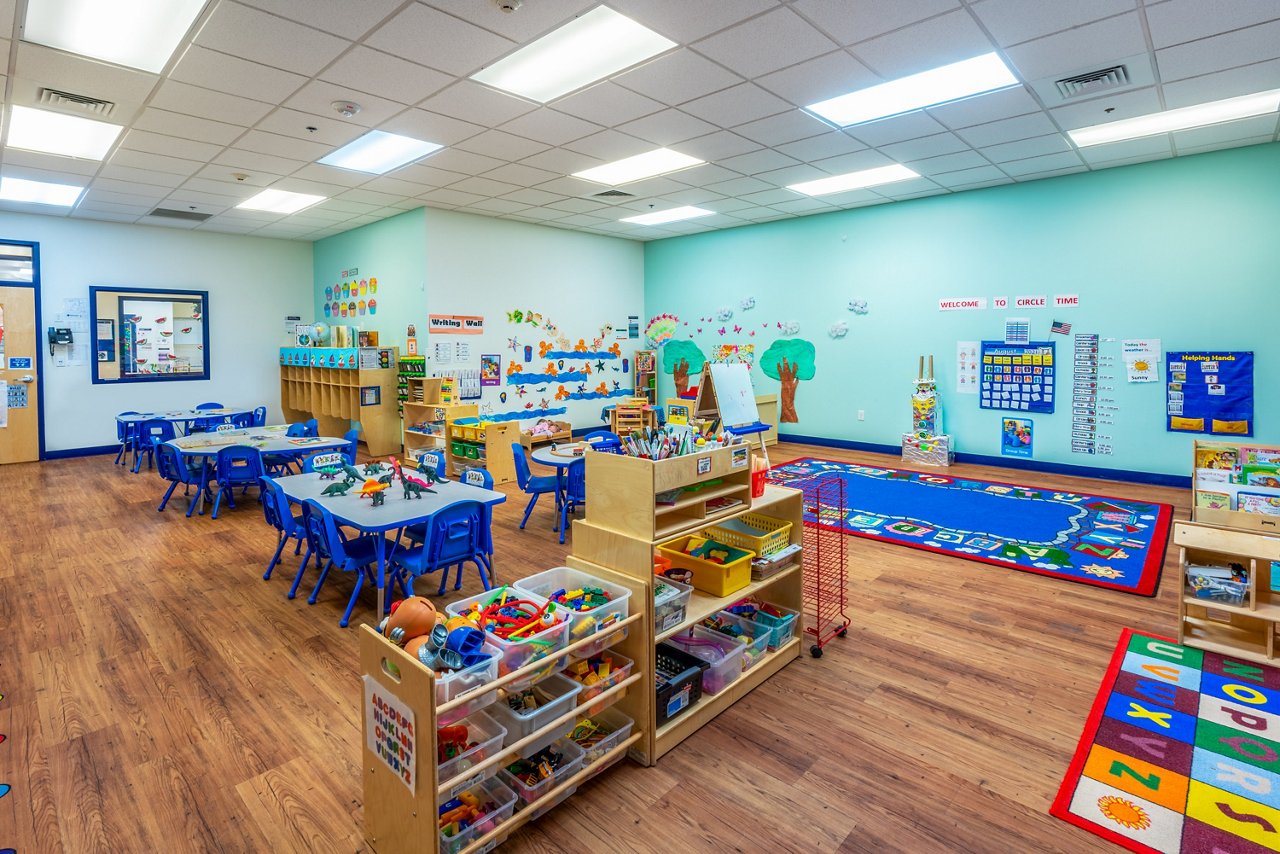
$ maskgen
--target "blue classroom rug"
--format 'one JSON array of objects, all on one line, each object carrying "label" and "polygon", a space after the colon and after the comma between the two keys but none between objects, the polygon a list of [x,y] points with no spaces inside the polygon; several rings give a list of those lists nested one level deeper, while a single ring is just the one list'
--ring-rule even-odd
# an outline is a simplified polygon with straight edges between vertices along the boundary
[{"label": "blue classroom rug", "polygon": [[1031,573],[1146,596],[1156,595],[1172,513],[1169,505],[953,476],[803,457],[771,468],[770,482],[795,486],[804,479],[834,475],[845,482],[846,509],[805,506],[805,522],[854,535]]}]

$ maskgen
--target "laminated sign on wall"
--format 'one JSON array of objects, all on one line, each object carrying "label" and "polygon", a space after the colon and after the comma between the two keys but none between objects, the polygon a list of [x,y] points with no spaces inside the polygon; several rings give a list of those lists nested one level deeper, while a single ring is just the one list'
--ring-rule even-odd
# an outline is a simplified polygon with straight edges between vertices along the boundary
[{"label": "laminated sign on wall", "polygon": [[1175,432],[1189,432],[1249,436],[1253,435],[1253,352],[1203,352],[1175,351],[1167,353],[1167,430]]}]

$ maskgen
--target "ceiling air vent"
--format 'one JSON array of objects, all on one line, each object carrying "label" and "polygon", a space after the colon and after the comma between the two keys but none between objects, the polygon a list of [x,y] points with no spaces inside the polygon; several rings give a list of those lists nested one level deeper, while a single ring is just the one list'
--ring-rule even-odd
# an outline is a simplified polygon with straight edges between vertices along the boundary
[{"label": "ceiling air vent", "polygon": [[47,88],[40,88],[38,99],[40,103],[72,111],[103,117],[110,116],[116,107],[115,103],[73,93]]},{"label": "ceiling air vent", "polygon": [[161,208],[157,208],[150,212],[149,216],[162,217],[191,221],[203,221],[210,218],[213,214],[184,210],[167,209]]},{"label": "ceiling air vent", "polygon": [[1055,84],[1059,93],[1065,99],[1079,97],[1128,86],[1130,79],[1126,65],[1116,65],[1109,67],[1057,80]]},{"label": "ceiling air vent", "polygon": [[630,198],[635,196],[632,194],[621,191],[615,189],[606,191],[597,194],[593,197],[614,198]]}]

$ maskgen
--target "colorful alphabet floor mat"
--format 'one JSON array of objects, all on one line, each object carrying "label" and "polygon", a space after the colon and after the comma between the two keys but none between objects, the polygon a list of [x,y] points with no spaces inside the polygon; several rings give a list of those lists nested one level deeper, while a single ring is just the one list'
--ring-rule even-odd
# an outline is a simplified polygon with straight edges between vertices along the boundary
[{"label": "colorful alphabet floor mat", "polygon": [[1061,789],[1050,810],[1051,814],[1135,851],[1171,854],[1250,854],[1280,850],[1280,670],[1181,645],[1165,639],[1126,629],[1122,634]]},{"label": "colorful alphabet floor mat", "polygon": [[806,507],[806,521],[855,535],[995,565],[1146,596],[1156,594],[1172,511],[1168,505],[951,476],[803,457],[772,468],[769,480],[784,485],[821,475],[836,475],[846,483],[845,511],[830,507]]}]

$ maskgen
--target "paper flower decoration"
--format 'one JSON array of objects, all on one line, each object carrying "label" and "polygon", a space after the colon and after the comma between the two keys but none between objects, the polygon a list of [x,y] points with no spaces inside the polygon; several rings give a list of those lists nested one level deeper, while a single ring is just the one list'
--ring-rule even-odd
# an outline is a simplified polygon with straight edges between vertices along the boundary
[{"label": "paper flower decoration", "polygon": [[651,319],[645,329],[645,337],[653,347],[660,347],[674,336],[680,324],[679,318],[671,314],[659,314]]},{"label": "paper flower decoration", "polygon": [[831,338],[836,339],[842,338],[846,336],[849,330],[849,325],[847,321],[839,321],[830,325],[828,332]]},{"label": "paper flower decoration", "polygon": [[724,306],[716,310],[716,319],[723,322],[733,318],[733,311],[729,306]]},{"label": "paper flower decoration", "polygon": [[868,313],[868,301],[855,299],[848,302],[848,310],[857,315],[864,315]]},{"label": "paper flower decoration", "polygon": [[792,336],[798,333],[800,328],[799,322],[795,321],[789,321],[781,324],[781,329],[784,336]]},{"label": "paper flower decoration", "polygon": [[745,297],[740,300],[739,307],[741,311],[747,311],[755,307],[755,297]]}]

